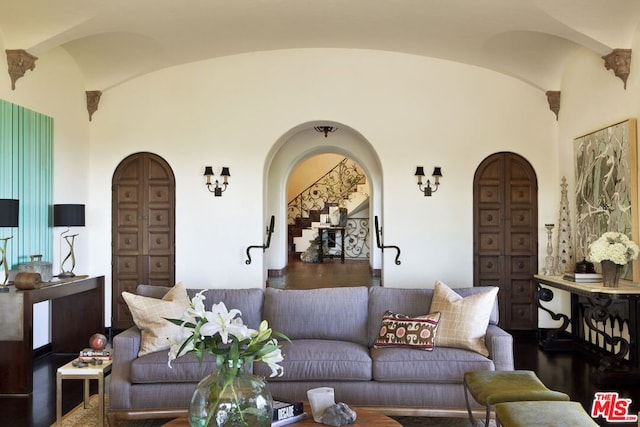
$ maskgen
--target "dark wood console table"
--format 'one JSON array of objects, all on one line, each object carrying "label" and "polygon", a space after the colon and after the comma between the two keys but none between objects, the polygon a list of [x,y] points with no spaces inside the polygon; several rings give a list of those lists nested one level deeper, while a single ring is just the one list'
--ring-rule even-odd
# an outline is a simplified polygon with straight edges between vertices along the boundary
[{"label": "dark wood console table", "polygon": [[33,305],[40,302],[51,301],[51,347],[53,353],[76,353],[88,346],[91,334],[104,332],[104,276],[74,280],[56,284],[49,284],[37,289],[21,291],[10,285],[9,292],[0,293],[0,395],[30,395],[33,390]]},{"label": "dark wood console table", "polygon": [[[541,337],[540,347],[547,351],[582,351],[598,357],[599,367],[591,373],[591,381],[597,384],[624,383],[637,383],[640,379],[640,347],[638,342],[640,322],[640,284],[621,280],[619,288],[605,288],[602,283],[580,283],[564,280],[559,276],[534,275],[534,281],[538,283],[537,301],[538,307],[548,313],[553,320],[561,321],[560,327],[548,331],[545,337]],[[552,301],[554,295],[551,288],[559,289],[570,293],[571,305],[569,314],[555,313],[541,303]],[[628,336],[623,331],[626,324]]]},{"label": "dark wood console table", "polygon": [[[344,249],[345,241],[345,227],[322,227],[318,228],[319,240],[319,262],[322,263],[324,258],[326,257],[330,258],[339,257],[342,264],[344,264],[345,258],[345,253]],[[323,235],[326,233],[328,241],[333,240],[335,243],[335,236],[340,233],[341,244],[340,255],[326,254],[324,253],[323,244]],[[331,239],[331,233],[335,233],[333,239]]]}]

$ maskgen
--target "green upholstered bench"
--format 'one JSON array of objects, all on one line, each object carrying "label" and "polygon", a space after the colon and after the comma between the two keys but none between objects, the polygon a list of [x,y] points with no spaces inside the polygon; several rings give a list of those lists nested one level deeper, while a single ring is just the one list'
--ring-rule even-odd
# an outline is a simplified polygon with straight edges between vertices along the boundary
[{"label": "green upholstered bench", "polygon": [[598,426],[598,424],[589,416],[580,403],[576,402],[556,401],[527,401],[525,402],[508,402],[495,404],[494,408],[498,425],[505,427],[573,427],[578,426],[583,427]]},{"label": "green upholstered bench", "polygon": [[472,425],[476,424],[471,409],[469,398],[469,394],[474,398],[476,402],[486,407],[486,416],[485,425],[488,425],[492,406],[498,403],[530,401],[570,401],[569,395],[548,389],[538,378],[534,372],[521,370],[515,371],[477,371],[465,373],[464,378],[465,397],[469,416]]}]

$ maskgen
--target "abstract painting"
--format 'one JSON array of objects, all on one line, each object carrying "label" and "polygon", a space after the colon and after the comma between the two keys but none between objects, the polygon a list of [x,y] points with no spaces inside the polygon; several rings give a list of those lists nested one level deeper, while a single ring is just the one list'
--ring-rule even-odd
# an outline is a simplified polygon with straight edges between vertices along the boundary
[{"label": "abstract painting", "polygon": [[[606,231],[617,231],[626,234],[638,244],[637,178],[636,119],[630,119],[574,139],[574,148],[576,179],[575,187],[576,195],[576,260],[579,261],[587,257],[589,244]],[[625,273],[624,278],[635,281],[640,281],[640,270],[637,260]]]}]

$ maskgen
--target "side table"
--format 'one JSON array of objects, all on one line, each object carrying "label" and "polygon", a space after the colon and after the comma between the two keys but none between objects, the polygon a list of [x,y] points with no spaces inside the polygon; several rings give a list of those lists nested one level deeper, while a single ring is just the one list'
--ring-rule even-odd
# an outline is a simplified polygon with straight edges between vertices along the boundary
[{"label": "side table", "polygon": [[99,406],[99,420],[97,426],[102,427],[104,424],[105,406],[104,397],[104,378],[111,370],[112,360],[103,360],[102,365],[89,365],[85,367],[74,367],[70,362],[57,369],[56,396],[56,423],[58,427],[62,426],[61,420],[62,418],[62,380],[67,379],[80,379],[84,380],[83,392],[84,398],[84,408],[88,408],[89,398],[89,381],[93,379],[98,380]]}]

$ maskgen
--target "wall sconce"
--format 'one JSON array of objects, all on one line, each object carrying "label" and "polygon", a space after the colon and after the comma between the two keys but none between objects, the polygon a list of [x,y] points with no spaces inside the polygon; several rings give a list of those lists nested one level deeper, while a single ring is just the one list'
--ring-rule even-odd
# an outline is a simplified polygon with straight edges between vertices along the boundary
[{"label": "wall sconce", "polygon": [[441,171],[441,167],[435,167],[432,175],[434,179],[433,188],[431,182],[428,178],[426,184],[423,189],[423,184],[422,179],[425,175],[423,166],[418,166],[416,169],[415,175],[417,178],[417,183],[420,191],[424,193],[424,196],[429,197],[438,190],[440,184],[439,179],[443,176]]},{"label": "wall sconce", "polygon": [[[67,228],[60,236],[60,253],[62,256],[62,239],[64,238],[69,246],[69,252],[65,258],[60,263],[60,272],[56,277],[63,278],[67,278],[74,277],[73,269],[75,268],[75,262],[74,247],[75,237],[79,234],[66,235],[70,230],[70,226],[85,226],[85,205],[77,204],[59,204],[54,206],[54,227],[58,227],[62,226]],[[71,269],[65,270],[64,265],[68,259],[71,261]]]},{"label": "wall sconce", "polygon": [[205,169],[204,175],[207,181],[206,184],[208,191],[214,193],[214,197],[220,197],[227,188],[228,184],[228,177],[230,177],[230,172],[228,167],[223,167],[220,175],[223,179],[222,188],[220,185],[219,181],[216,179],[214,183],[211,182],[211,178],[214,174],[211,166],[206,166]]},{"label": "wall sconce", "polygon": [[[0,227],[18,227],[19,209],[19,201],[15,199],[0,199]],[[0,286],[0,292],[8,292],[9,290],[6,284],[9,276],[9,270],[6,255],[7,243],[13,236],[8,237],[0,239],[2,243],[0,247],[0,266],[4,266],[4,279]]]}]

